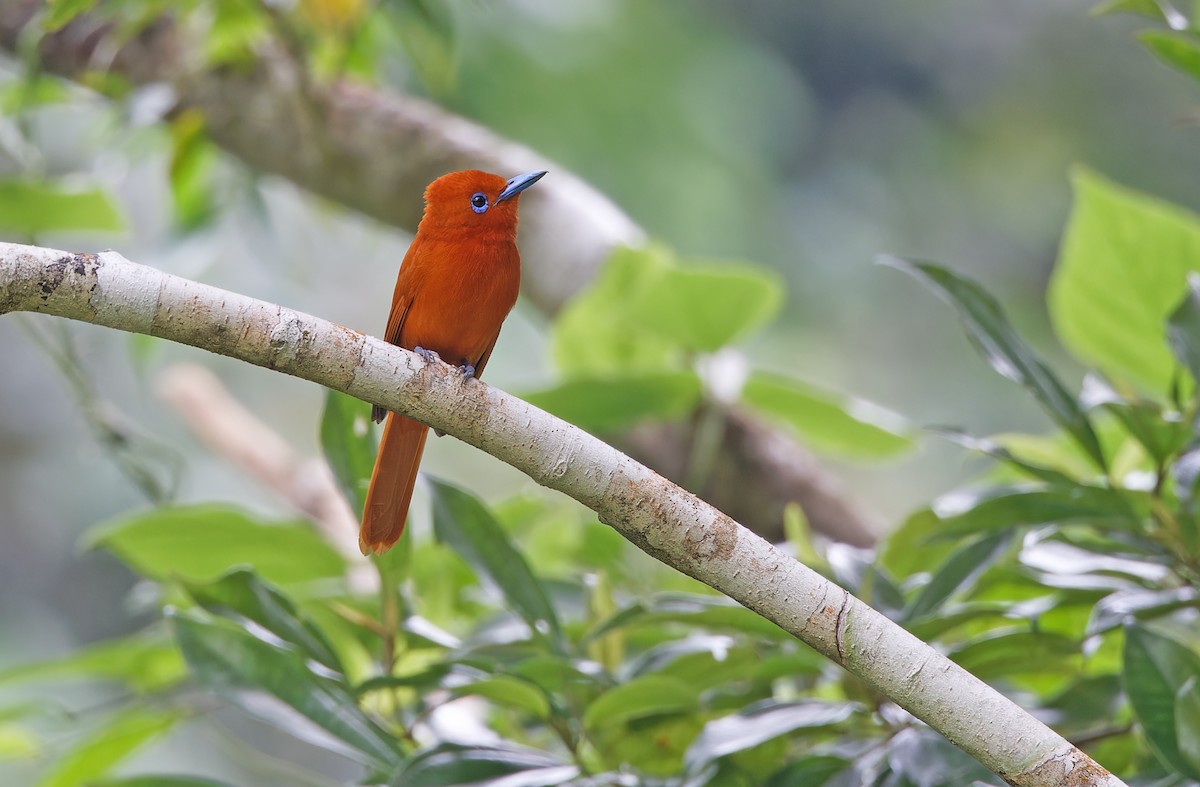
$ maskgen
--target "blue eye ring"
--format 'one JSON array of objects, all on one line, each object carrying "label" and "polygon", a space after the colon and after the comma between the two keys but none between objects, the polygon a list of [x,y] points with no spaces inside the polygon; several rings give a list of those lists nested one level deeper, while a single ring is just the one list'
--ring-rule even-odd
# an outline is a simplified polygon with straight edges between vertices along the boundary
[{"label": "blue eye ring", "polygon": [[481,192],[474,194],[471,198],[470,203],[473,211],[479,214],[483,213],[489,208],[489,203],[486,195]]}]

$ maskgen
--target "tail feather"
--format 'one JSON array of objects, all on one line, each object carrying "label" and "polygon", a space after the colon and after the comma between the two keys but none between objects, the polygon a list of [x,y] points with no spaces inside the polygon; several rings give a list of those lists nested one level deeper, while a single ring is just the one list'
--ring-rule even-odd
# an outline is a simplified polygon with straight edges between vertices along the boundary
[{"label": "tail feather", "polygon": [[382,555],[395,544],[403,532],[428,431],[427,427],[420,422],[389,412],[369,487],[360,528],[359,546],[364,555],[374,552]]}]

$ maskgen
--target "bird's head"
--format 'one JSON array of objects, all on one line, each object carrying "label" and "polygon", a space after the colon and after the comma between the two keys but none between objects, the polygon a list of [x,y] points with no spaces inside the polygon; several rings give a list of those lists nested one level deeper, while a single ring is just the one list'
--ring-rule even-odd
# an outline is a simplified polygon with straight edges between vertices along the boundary
[{"label": "bird's head", "polygon": [[498,229],[515,233],[519,195],[545,175],[547,171],[533,171],[509,179],[477,170],[467,170],[443,175],[431,183],[425,191],[425,213],[421,224],[434,228]]}]

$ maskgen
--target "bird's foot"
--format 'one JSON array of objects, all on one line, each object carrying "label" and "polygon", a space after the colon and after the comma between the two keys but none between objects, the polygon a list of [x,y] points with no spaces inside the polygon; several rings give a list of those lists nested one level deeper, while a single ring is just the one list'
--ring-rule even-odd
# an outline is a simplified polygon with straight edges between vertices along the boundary
[{"label": "bird's foot", "polygon": [[428,363],[440,362],[441,360],[437,352],[432,350],[427,349],[420,346],[415,346],[413,351]]},{"label": "bird's foot", "polygon": [[474,365],[469,363],[465,363],[457,367],[462,375],[464,383],[469,380],[475,377],[476,370]]}]

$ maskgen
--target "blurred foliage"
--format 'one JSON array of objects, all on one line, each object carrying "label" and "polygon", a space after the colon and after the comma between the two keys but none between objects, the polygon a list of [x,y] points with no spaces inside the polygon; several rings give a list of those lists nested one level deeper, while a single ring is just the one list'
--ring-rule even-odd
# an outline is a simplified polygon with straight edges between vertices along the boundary
[{"label": "blurred foliage", "polygon": [[[635,785],[956,785],[1000,782],[929,729],[762,618],[635,553],[610,529],[550,496],[520,496],[490,507],[453,483],[432,482],[432,530],[412,528],[398,548],[369,564],[344,558],[313,526],[223,504],[156,506],[93,527],[83,545],[115,555],[140,581],[128,600],[142,627],[57,660],[0,671],[0,688],[32,691],[74,680],[104,687],[99,700],[82,712],[20,694],[0,705],[0,761],[37,763],[38,785],[217,786],[233,782],[132,764],[158,743],[249,720],[333,756],[281,764],[257,736],[230,735],[220,750],[240,752],[246,777],[273,783],[331,784],[329,761],[350,764],[350,779],[377,784]],[[975,436],[948,426],[940,434],[995,463],[988,475],[916,512],[872,554],[812,541],[800,516],[789,519],[790,548],[805,561],[1013,697],[1132,784],[1179,785],[1200,782],[1200,513],[1196,508],[1200,473],[1200,222],[1188,212],[1080,169],[1074,174],[1075,202],[1048,296],[1054,328],[1077,360],[1093,368],[1080,392],[1012,326],[998,301],[974,281],[934,263],[890,259],[954,307],[970,339],[997,373],[1019,385],[1056,425],[1056,434]],[[510,110],[528,100],[557,102],[560,126],[544,138],[548,152],[601,161],[620,154],[646,175],[630,207],[655,205],[662,234],[687,227],[695,248],[720,247],[731,224],[712,203],[673,200],[679,180],[657,174],[686,172],[688,192],[717,193],[732,177],[765,178],[763,161],[781,163],[784,149],[778,128],[742,129],[769,92],[735,89],[737,104],[695,113],[647,113],[663,95],[703,106],[707,81],[779,80],[795,90],[786,114],[803,117],[805,89],[774,61],[731,53],[739,44],[679,15],[622,3],[623,15],[589,3],[562,14],[601,14],[606,25],[634,21],[620,65],[640,78],[610,89],[610,61],[597,59],[575,37],[537,51],[564,64],[553,79],[513,79],[517,92],[491,91],[481,74],[498,63],[517,75],[532,67],[520,42],[476,35],[454,3],[309,0],[288,4],[191,0],[176,9],[209,26],[204,54],[214,66],[236,68],[252,60],[257,42],[276,36],[322,80],[342,74],[414,85],[452,106],[467,106],[517,137],[534,121]],[[781,277],[749,264],[695,260],[655,247],[617,252],[593,287],[570,305],[553,325],[552,348],[562,381],[529,399],[601,433],[644,419],[684,419],[710,408],[745,405],[835,454],[884,457],[909,448],[914,438],[903,422],[865,403],[746,363],[735,350],[774,318],[784,298]],[[103,192],[30,168],[30,176],[0,181],[0,224],[31,241],[49,231],[120,228],[120,212]],[[169,188],[178,233],[202,231],[221,215],[220,163],[199,116],[170,118]],[[360,506],[375,444],[364,404],[330,392],[320,424],[320,443],[347,499]],[[1102,10],[1136,12],[1166,26],[1140,36],[1155,57],[1200,77],[1200,35],[1165,2],[1117,0]],[[132,33],[162,9],[161,2],[58,0],[41,21],[49,31],[90,10],[111,14]],[[57,83],[33,73],[0,96],[10,113],[70,96]],[[764,200],[740,205],[743,232],[773,216]],[[749,131],[763,159],[723,144],[732,128]],[[684,44],[703,58],[663,56]],[[123,95],[97,73],[95,87]]]}]

